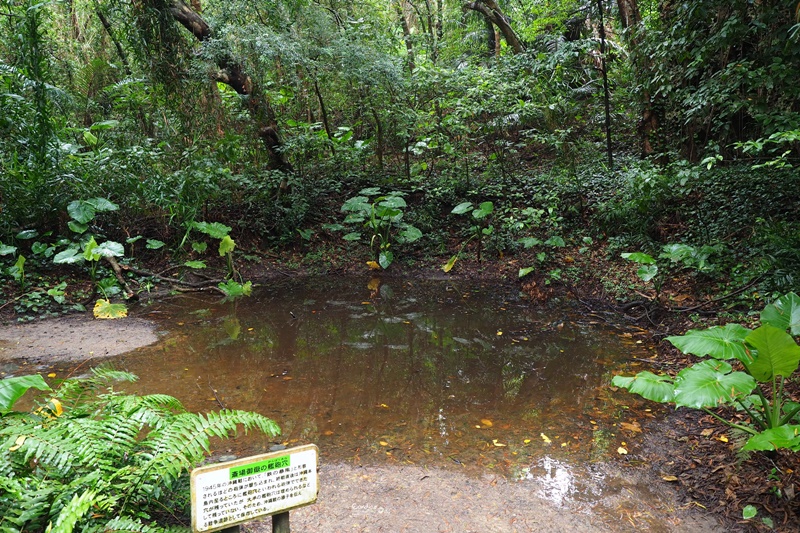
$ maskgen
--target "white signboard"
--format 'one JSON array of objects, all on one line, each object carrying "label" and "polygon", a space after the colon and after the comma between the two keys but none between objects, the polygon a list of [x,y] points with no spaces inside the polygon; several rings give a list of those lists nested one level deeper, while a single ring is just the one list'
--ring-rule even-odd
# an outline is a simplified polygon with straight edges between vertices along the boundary
[{"label": "white signboard", "polygon": [[313,503],[317,500],[318,486],[317,466],[318,462],[318,447],[312,444],[284,450],[198,468],[191,473],[192,529],[196,532],[210,532]]}]

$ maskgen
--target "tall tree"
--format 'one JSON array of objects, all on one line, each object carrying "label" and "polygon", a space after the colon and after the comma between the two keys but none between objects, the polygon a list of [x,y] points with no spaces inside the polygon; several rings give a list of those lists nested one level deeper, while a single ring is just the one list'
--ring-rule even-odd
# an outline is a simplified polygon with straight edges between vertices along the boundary
[{"label": "tall tree", "polygon": [[500,8],[495,0],[476,0],[472,2],[467,2],[462,5],[462,9],[466,11],[471,10],[479,13],[490,23],[497,27],[507,44],[517,54],[524,52],[524,47],[521,41],[514,31],[507,17]]}]

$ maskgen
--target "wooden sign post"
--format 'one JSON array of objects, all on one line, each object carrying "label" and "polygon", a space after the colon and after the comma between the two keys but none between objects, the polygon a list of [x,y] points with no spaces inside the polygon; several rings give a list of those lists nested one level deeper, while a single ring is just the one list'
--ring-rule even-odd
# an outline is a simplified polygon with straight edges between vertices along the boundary
[{"label": "wooden sign post", "polygon": [[318,448],[312,444],[275,452],[197,468],[191,473],[192,530],[197,533],[201,533],[224,530],[269,515],[273,515],[273,533],[289,533],[289,511],[315,502],[318,494]]}]

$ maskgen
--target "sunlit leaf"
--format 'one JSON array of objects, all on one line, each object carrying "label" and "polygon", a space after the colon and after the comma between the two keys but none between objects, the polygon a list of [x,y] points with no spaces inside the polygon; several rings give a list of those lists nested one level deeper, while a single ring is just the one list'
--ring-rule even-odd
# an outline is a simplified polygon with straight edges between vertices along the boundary
[{"label": "sunlit leaf", "polygon": [[614,386],[624,388],[649,400],[664,403],[673,401],[674,397],[674,385],[671,377],[656,375],[648,371],[643,371],[632,377],[616,376],[611,380]]},{"label": "sunlit leaf", "polygon": [[748,505],[743,508],[743,510],[742,515],[743,519],[748,520],[754,518],[757,514],[758,512],[756,507],[752,505]]},{"label": "sunlit leaf", "polygon": [[381,270],[381,266],[375,261],[370,260],[372,261],[367,261],[366,263],[372,271],[373,270]]},{"label": "sunlit leaf", "polygon": [[786,425],[766,430],[759,434],[752,436],[747,442],[742,450],[759,450],[763,451],[783,448],[787,448],[793,451],[800,451],[800,425]]},{"label": "sunlit leaf", "polygon": [[749,373],[759,381],[768,382],[778,375],[789,376],[797,369],[800,362],[800,348],[786,331],[769,325],[763,325],[749,334],[745,340],[746,344],[755,350],[753,361],[747,360],[743,361]]},{"label": "sunlit leaf", "polygon": [[665,338],[684,354],[689,353],[702,357],[707,355],[719,359],[728,359],[735,358],[741,361],[749,360],[745,352],[744,339],[750,334],[750,330],[738,324],[730,323],[724,326],[717,326],[704,330],[691,330],[681,336],[672,336]]},{"label": "sunlit leaf", "polygon": [[352,232],[342,236],[343,240],[350,241],[354,241],[358,240],[362,237],[361,236],[360,232]]},{"label": "sunlit leaf", "polygon": [[184,265],[190,268],[197,269],[203,269],[207,267],[206,263],[204,261],[198,260],[191,260],[185,262]]},{"label": "sunlit leaf", "polygon": [[16,239],[25,240],[29,240],[34,238],[38,236],[39,232],[35,229],[29,229],[21,231],[16,235]]},{"label": "sunlit leaf", "polygon": [[192,227],[202,233],[206,234],[215,239],[221,239],[228,235],[232,229],[230,226],[217,222],[210,223],[206,222],[193,222]]},{"label": "sunlit leaf", "polygon": [[227,298],[235,298],[243,296],[250,296],[252,292],[252,282],[248,281],[243,284],[239,283],[231,279],[217,285],[220,288]]},{"label": "sunlit leaf", "polygon": [[450,272],[454,266],[459,256],[455,255],[450,258],[450,259],[446,264],[442,266],[442,270],[446,273]]},{"label": "sunlit leaf", "polygon": [[204,253],[207,249],[208,244],[204,242],[200,242],[194,241],[196,242],[192,242],[191,246],[194,251],[200,253]]},{"label": "sunlit leaf", "polygon": [[85,260],[82,253],[76,248],[69,248],[58,253],[54,256],[53,261],[56,264],[71,264],[83,262]]},{"label": "sunlit leaf", "polygon": [[634,252],[632,253],[622,253],[621,257],[630,261],[640,264],[655,264],[656,262],[655,258],[654,258],[648,254],[640,252]]},{"label": "sunlit leaf", "polygon": [[487,419],[482,419],[480,420],[481,424],[482,424],[487,427],[491,427],[493,426],[493,422],[491,420]]},{"label": "sunlit leaf", "polygon": [[124,256],[124,246],[120,243],[113,241],[105,241],[96,247],[93,253],[95,255],[99,255],[103,257],[120,257]]},{"label": "sunlit leaf", "polygon": [[532,272],[537,268],[533,266],[530,267],[520,268],[518,274],[518,278],[522,278],[526,276]]},{"label": "sunlit leaf", "polygon": [[18,399],[30,389],[33,388],[44,391],[52,390],[44,380],[41,375],[36,374],[34,375],[27,375],[0,379],[0,412],[7,412],[11,410]]},{"label": "sunlit leaf", "polygon": [[422,231],[415,227],[410,225],[406,225],[399,235],[401,236],[403,241],[407,243],[415,242],[423,236]]},{"label": "sunlit leaf", "polygon": [[7,245],[0,243],[0,256],[10,255],[15,253],[18,247]]},{"label": "sunlit leaf", "polygon": [[229,253],[233,252],[235,248],[235,243],[233,239],[229,235],[225,235],[220,242],[218,251],[220,256],[224,256]]},{"label": "sunlit leaf", "polygon": [[552,442],[550,438],[546,435],[544,433],[540,433],[540,437],[541,437],[545,444],[549,444]]},{"label": "sunlit leaf", "polygon": [[761,314],[761,322],[783,330],[789,329],[792,335],[800,335],[800,297],[796,294],[792,292],[785,295],[773,303],[765,307]]},{"label": "sunlit leaf", "polygon": [[394,209],[402,208],[407,207],[406,201],[402,197],[396,196],[390,196],[378,203],[379,206]]},{"label": "sunlit leaf", "polygon": [[96,212],[100,212],[115,211],[119,209],[119,206],[105,198],[96,197],[83,201],[87,204],[91,206]]},{"label": "sunlit leaf", "polygon": [[93,311],[95,318],[100,319],[117,319],[127,317],[128,310],[124,303],[116,303],[112,304],[109,300],[103,299],[98,299],[95,304]]},{"label": "sunlit leaf", "polygon": [[503,443],[502,443],[497,439],[493,439],[492,442],[495,447],[505,447],[508,445]]},{"label": "sunlit leaf", "polygon": [[732,368],[727,362],[720,360],[706,360],[681,370],[675,380],[675,402],[678,407],[684,406],[694,408],[715,407],[721,404],[729,403],[736,398],[747,396],[756,387],[756,382],[753,377],[743,372],[732,372]]}]

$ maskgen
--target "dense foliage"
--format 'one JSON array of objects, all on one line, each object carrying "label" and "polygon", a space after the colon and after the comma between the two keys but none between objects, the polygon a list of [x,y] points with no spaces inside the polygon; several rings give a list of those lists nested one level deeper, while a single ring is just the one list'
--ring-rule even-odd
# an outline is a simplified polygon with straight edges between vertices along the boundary
[{"label": "dense foliage", "polygon": [[[479,257],[519,254],[525,271],[561,278],[564,256],[586,249],[601,250],[613,259],[623,250],[656,254],[668,244],[714,249],[703,279],[777,294],[793,287],[800,264],[796,160],[800,127],[797,63],[800,59],[800,28],[795,1],[633,2],[530,1],[498,4],[493,0],[454,2],[324,3],[284,0],[266,5],[240,1],[181,0],[1,2],[0,15],[0,277],[27,297],[13,302],[20,312],[39,310],[63,293],[57,278],[35,283],[29,273],[49,272],[53,254],[69,248],[84,254],[89,238],[126,246],[118,261],[168,254],[197,268],[204,259],[196,224],[223,222],[241,249],[316,247],[353,250],[385,267],[414,255]],[[414,238],[395,238],[374,228],[373,239],[342,241],[346,201],[373,187],[403,198],[403,227],[415,228]],[[69,205],[100,198],[121,208],[94,216],[84,232],[74,233]],[[111,297],[118,283],[105,261],[97,261],[91,273],[94,284]],[[479,223],[450,213],[463,203],[493,204],[493,213]],[[231,251],[225,255],[229,282],[236,278]]]}]

